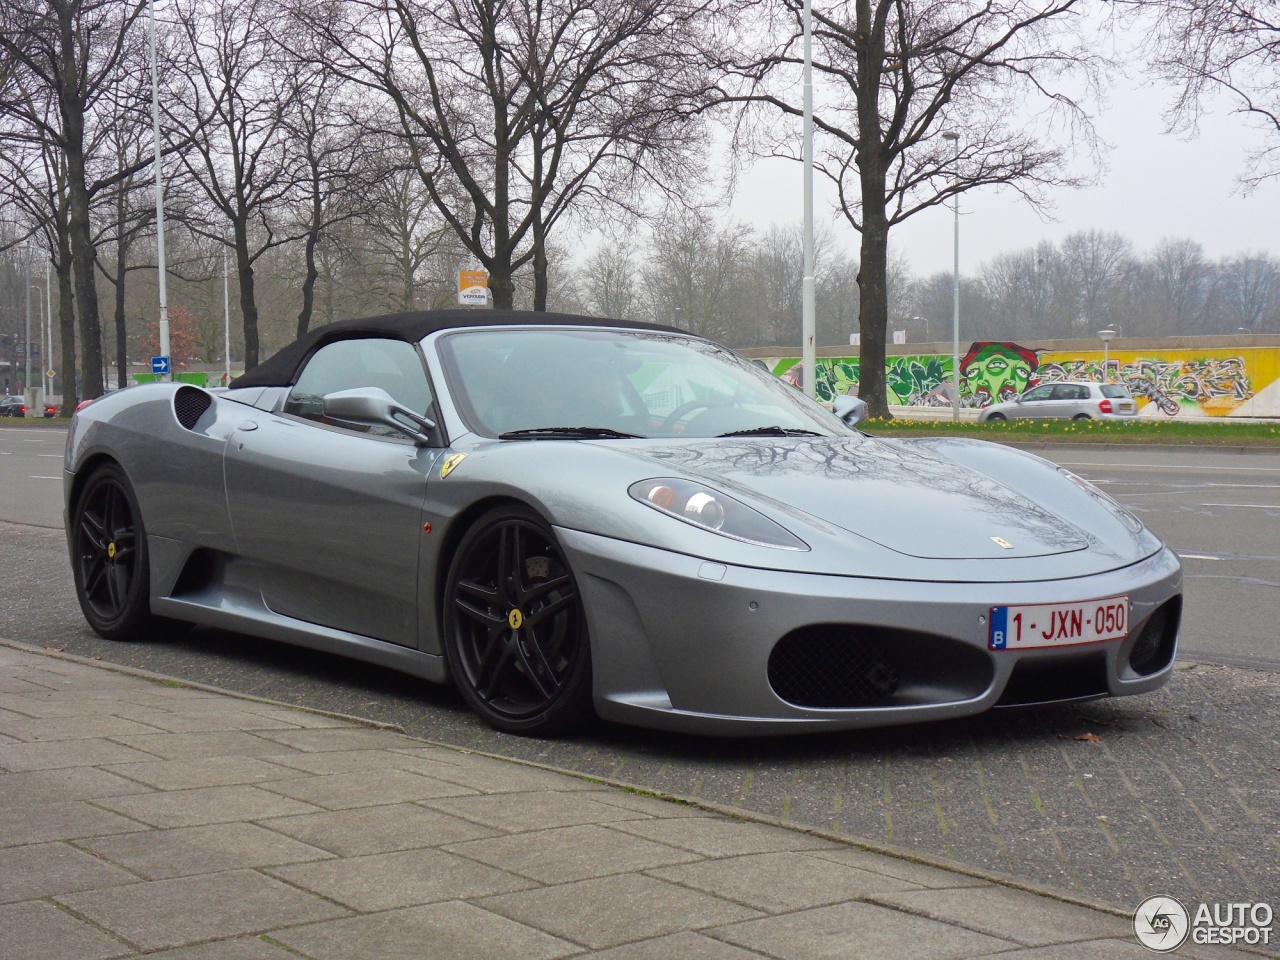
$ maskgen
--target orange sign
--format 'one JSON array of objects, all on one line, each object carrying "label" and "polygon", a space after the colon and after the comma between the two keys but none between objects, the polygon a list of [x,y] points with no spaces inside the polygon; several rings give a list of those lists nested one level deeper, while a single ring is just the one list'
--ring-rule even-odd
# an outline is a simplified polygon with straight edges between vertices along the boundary
[{"label": "orange sign", "polygon": [[459,271],[458,301],[460,305],[486,306],[488,302],[487,282],[488,278],[487,271],[467,271]]}]

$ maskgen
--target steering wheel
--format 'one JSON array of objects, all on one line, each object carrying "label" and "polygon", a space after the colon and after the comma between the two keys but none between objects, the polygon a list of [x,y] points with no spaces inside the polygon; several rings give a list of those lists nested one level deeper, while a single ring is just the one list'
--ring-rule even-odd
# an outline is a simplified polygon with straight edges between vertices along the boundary
[{"label": "steering wheel", "polygon": [[682,419],[690,413],[699,409],[727,405],[733,401],[723,396],[712,395],[707,397],[690,400],[676,407],[664,418],[659,428],[660,431],[669,431]]}]

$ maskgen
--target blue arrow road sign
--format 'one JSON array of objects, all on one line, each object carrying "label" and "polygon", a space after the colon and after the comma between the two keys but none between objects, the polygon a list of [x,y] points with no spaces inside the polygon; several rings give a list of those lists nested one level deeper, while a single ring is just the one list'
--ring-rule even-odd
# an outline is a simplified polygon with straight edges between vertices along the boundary
[{"label": "blue arrow road sign", "polygon": [[170,371],[170,357],[166,356],[153,356],[151,359],[151,372],[157,375],[168,374]]}]

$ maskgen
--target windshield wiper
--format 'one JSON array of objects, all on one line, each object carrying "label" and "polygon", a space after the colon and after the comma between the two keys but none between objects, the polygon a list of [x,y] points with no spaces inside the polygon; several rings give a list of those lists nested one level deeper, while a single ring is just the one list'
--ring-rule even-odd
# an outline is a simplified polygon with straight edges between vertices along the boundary
[{"label": "windshield wiper", "polygon": [[801,428],[787,428],[776,425],[770,425],[753,428],[733,431],[718,435],[722,438],[732,437],[761,436],[793,437],[804,436],[824,436],[819,432]]},{"label": "windshield wiper", "polygon": [[639,435],[619,431],[605,427],[575,426],[559,426],[522,429],[505,432],[499,435],[499,440],[544,439],[640,439]]}]

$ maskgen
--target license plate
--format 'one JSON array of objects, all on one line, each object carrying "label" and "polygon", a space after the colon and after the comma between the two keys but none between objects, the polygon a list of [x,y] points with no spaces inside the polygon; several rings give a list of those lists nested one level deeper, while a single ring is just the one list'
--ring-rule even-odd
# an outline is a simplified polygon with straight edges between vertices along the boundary
[{"label": "license plate", "polygon": [[1094,643],[1123,638],[1128,634],[1129,601],[1127,595],[1065,604],[1045,604],[991,607],[990,615],[989,649],[996,650],[1042,648]]}]

